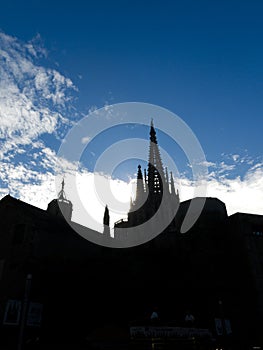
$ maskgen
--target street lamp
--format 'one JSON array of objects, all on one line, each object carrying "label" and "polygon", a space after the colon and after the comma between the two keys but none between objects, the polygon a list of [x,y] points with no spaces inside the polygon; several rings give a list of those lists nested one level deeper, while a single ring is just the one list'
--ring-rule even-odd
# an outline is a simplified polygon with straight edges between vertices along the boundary
[{"label": "street lamp", "polygon": [[24,297],[23,301],[21,318],[20,325],[18,341],[18,350],[22,350],[23,344],[24,333],[26,322],[27,311],[28,307],[29,297],[31,287],[32,275],[30,274],[28,274],[26,278],[25,286]]}]

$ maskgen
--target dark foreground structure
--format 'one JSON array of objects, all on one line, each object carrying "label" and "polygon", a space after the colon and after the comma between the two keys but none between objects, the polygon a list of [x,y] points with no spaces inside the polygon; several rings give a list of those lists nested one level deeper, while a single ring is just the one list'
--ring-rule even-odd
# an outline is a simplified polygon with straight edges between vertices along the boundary
[{"label": "dark foreground structure", "polygon": [[[109,211],[105,210],[104,223],[104,235],[76,224],[69,225],[60,212],[59,204],[63,206],[68,220],[71,219],[72,207],[70,201],[65,199],[63,188],[57,200],[51,202],[46,211],[32,206],[8,195],[0,201],[1,230],[0,235],[0,295],[1,347],[16,348],[24,318],[24,346],[30,347],[30,339],[39,337],[40,348],[52,348],[50,344],[64,344],[62,348],[67,348],[66,344],[78,344],[85,349],[114,344],[113,348],[141,347],[139,343],[129,342],[129,327],[186,327],[185,318],[186,313],[191,313],[195,319],[191,327],[207,329],[212,333],[215,344],[223,344],[224,348],[247,349],[263,344],[263,216],[240,213],[228,216],[224,203],[215,198],[207,198],[200,217],[188,232],[181,234],[180,227],[191,201],[179,202],[179,197],[166,173],[160,175],[159,155],[155,155],[143,179],[140,167],[138,173],[137,196],[127,220],[116,224],[114,229],[131,227],[147,220],[158,207],[159,196],[163,194],[167,182],[171,204],[178,207],[176,216],[162,233],[144,244],[124,249],[116,249],[92,243],[76,233],[73,227],[84,230],[89,237],[99,235],[107,240],[121,239],[116,233],[115,238],[110,237],[107,227],[109,223]],[[158,152],[155,131],[152,124],[150,154]],[[137,201],[144,196],[150,200],[140,208]],[[158,314],[159,320],[150,320],[153,310]],[[198,348],[188,344],[180,348]],[[147,350],[148,343],[143,343],[143,349]],[[203,198],[194,198],[197,204]],[[212,342],[206,349],[213,349]]]}]

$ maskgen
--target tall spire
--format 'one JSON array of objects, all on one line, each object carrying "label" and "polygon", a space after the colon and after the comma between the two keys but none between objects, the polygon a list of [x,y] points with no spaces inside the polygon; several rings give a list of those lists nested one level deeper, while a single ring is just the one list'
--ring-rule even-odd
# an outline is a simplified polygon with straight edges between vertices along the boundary
[{"label": "tall spire", "polygon": [[[174,226],[175,214],[179,204],[179,194],[175,192],[175,186],[172,172],[170,179],[167,167],[164,170],[153,122],[151,119],[150,132],[150,141],[149,154],[148,169],[144,171],[144,176],[143,176],[140,164],[138,167],[137,178],[136,197],[134,201],[131,201],[130,210],[128,214],[128,220],[116,223],[114,228],[124,228],[135,227],[149,221],[149,231],[154,228],[155,224],[159,223],[163,220],[164,227],[170,223]],[[129,235],[128,230],[126,235]],[[117,231],[114,233],[118,234]]]},{"label": "tall spire", "polygon": [[160,196],[163,192],[163,181],[165,180],[163,166],[161,158],[157,140],[156,133],[153,123],[153,120],[151,120],[150,137],[149,161],[148,166],[148,183],[149,193],[152,194],[160,194]]}]

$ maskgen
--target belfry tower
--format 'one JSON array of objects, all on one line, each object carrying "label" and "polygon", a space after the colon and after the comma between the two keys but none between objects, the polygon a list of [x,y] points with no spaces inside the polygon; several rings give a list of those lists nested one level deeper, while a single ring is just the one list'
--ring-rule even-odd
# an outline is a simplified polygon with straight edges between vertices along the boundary
[{"label": "belfry tower", "polygon": [[71,203],[66,197],[64,188],[65,186],[65,182],[63,178],[61,185],[61,189],[58,194],[58,198],[57,199],[53,199],[48,205],[47,211],[51,214],[59,217],[64,218],[68,221],[71,221],[73,208]]},{"label": "belfry tower", "polygon": [[156,212],[160,206],[160,205],[165,195],[165,206],[162,210],[163,219],[171,211],[171,207],[174,208],[179,205],[179,196],[178,191],[176,192],[172,173],[170,173],[170,179],[168,173],[168,169],[164,169],[157,140],[155,128],[152,119],[150,129],[150,136],[149,155],[147,172],[145,168],[143,177],[140,164],[138,167],[137,177],[136,196],[134,200],[131,200],[130,210],[128,214],[128,221],[123,220],[115,224],[115,227],[131,227],[139,225],[149,220]]}]

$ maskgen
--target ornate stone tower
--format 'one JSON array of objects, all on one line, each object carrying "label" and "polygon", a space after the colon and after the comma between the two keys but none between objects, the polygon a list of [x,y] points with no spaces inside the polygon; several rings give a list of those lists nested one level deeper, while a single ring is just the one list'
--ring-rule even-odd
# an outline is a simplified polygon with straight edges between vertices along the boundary
[{"label": "ornate stone tower", "polygon": [[128,214],[128,221],[123,220],[115,224],[115,227],[133,227],[141,224],[149,220],[156,212],[160,206],[164,195],[165,197],[165,206],[162,210],[162,215],[163,219],[170,216],[166,214],[171,213],[171,207],[179,206],[179,197],[178,190],[176,194],[172,172],[170,175],[170,180],[168,174],[168,168],[164,170],[156,135],[156,132],[152,121],[151,120],[150,133],[150,140],[148,164],[148,170],[144,169],[144,177],[143,177],[140,164],[138,167],[136,194],[134,201],[131,201],[130,210]]}]

